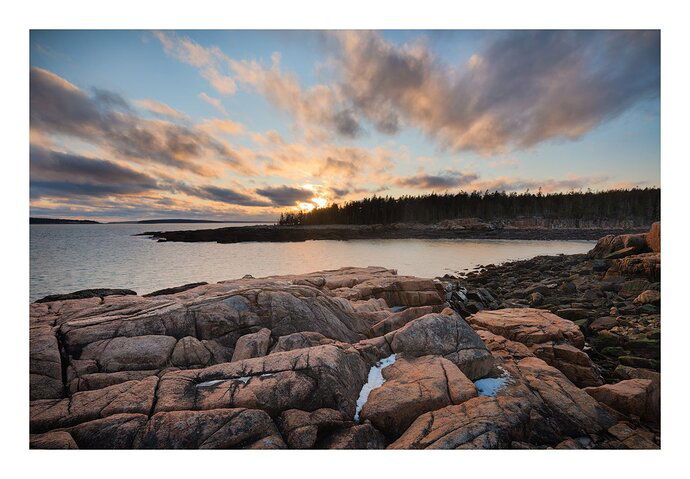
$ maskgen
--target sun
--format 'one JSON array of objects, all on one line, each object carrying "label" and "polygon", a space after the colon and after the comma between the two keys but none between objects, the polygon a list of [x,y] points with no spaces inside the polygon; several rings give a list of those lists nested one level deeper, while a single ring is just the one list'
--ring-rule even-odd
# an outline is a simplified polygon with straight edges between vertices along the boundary
[{"label": "sun", "polygon": [[310,200],[310,201],[320,208],[325,207],[327,204],[327,199],[322,197],[315,197]]},{"label": "sun", "polygon": [[301,211],[308,212],[312,211],[316,206],[312,203],[306,202],[299,202],[297,206]]}]

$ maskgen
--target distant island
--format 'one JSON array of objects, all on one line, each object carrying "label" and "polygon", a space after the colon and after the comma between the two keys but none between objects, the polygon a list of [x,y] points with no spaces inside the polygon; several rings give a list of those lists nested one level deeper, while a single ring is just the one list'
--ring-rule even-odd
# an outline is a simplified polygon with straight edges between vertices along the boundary
[{"label": "distant island", "polygon": [[50,218],[46,218],[30,217],[30,224],[100,224],[99,222],[91,220],[82,220],[68,219]]},{"label": "distant island", "polygon": [[161,219],[137,220],[114,222],[100,222],[92,220],[61,219],[57,218],[46,218],[30,217],[30,224],[179,224],[188,223],[192,224],[201,223],[240,223],[242,224],[247,223],[251,224],[258,223],[275,223],[275,221],[262,221],[234,220],[223,221],[217,220],[195,219]]},{"label": "distant island", "polygon": [[275,223],[275,221],[260,221],[238,220],[229,220],[225,221],[219,220],[193,219],[152,219],[150,220],[138,220],[115,222],[109,222],[106,224],[157,224],[180,223],[188,223],[192,224],[199,223],[249,223],[251,224],[256,223]]}]

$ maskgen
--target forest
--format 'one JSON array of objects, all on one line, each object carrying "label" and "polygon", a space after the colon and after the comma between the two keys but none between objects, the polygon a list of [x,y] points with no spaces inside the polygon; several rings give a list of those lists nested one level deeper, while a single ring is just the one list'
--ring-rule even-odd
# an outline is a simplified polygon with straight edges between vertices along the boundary
[{"label": "forest", "polygon": [[373,196],[340,205],[336,203],[307,212],[282,213],[279,221],[279,225],[372,224],[410,223],[434,223],[444,220],[464,218],[475,218],[487,220],[530,218],[587,220],[596,221],[632,221],[636,224],[646,225],[660,219],[660,204],[661,192],[659,188],[634,188],[602,191],[573,191],[565,193],[551,193],[547,194],[526,192],[465,192],[438,194],[434,193],[417,196],[404,196],[397,198],[386,196]]}]

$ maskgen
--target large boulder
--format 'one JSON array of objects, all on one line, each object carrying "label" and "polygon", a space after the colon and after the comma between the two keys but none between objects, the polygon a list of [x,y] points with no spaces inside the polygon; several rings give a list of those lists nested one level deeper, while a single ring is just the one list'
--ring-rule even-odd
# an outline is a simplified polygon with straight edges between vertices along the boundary
[{"label": "large boulder", "polygon": [[442,356],[456,365],[464,375],[473,380],[487,374],[493,366],[493,359],[486,347],[474,330],[456,312],[428,314],[412,321],[403,327],[387,334],[382,338],[389,349],[390,353],[380,355],[384,357],[392,353],[403,355],[407,357],[416,357],[430,355]]},{"label": "large boulder", "polygon": [[264,356],[267,354],[271,339],[271,331],[265,327],[256,332],[242,336],[237,341],[232,358],[232,361],[247,359]]},{"label": "large boulder", "polygon": [[554,446],[568,438],[600,433],[613,425],[614,420],[604,407],[586,393],[572,384],[561,372],[537,358],[528,357],[518,361],[508,361],[503,365],[509,374],[509,381],[493,396],[480,396],[461,403],[424,414],[417,418],[403,435],[388,447],[394,449],[408,449],[507,448],[515,441]]},{"label": "large boulder", "polygon": [[161,369],[166,366],[177,342],[175,338],[169,336],[153,335],[131,337],[117,337],[106,340],[96,341],[87,345],[82,351],[80,359],[85,360],[95,360],[101,372],[111,372]]},{"label": "large boulder", "polygon": [[528,308],[508,308],[491,311],[482,311],[470,316],[467,320],[473,328],[486,330],[503,337],[530,346],[550,341],[561,342],[566,342],[576,347],[580,348],[584,346],[584,337],[578,326],[571,321],[544,310]]},{"label": "large boulder", "polygon": [[643,253],[615,260],[605,274],[604,279],[611,281],[619,280],[633,276],[638,276],[643,277],[651,281],[659,281],[661,274],[661,262],[660,253]]},{"label": "large boulder", "polygon": [[603,380],[598,370],[588,355],[583,351],[567,343],[556,344],[552,342],[548,342],[532,346],[532,351],[535,356],[545,361],[546,363],[555,367],[565,374],[573,383],[579,387],[585,387],[598,386],[603,384]]},{"label": "large boulder", "polygon": [[653,290],[643,290],[633,301],[634,304],[639,305],[651,304],[655,306],[660,306],[661,295],[659,291]]},{"label": "large boulder", "polygon": [[656,253],[660,253],[661,247],[660,226],[660,222],[656,222],[652,224],[649,232],[647,233],[645,238],[647,246],[652,252]]},{"label": "large boulder", "polygon": [[600,402],[605,404],[627,416],[634,416],[659,423],[658,411],[659,413],[659,398],[656,393],[654,381],[650,379],[627,379],[614,384],[607,384],[597,387],[590,387],[583,389],[589,394]]},{"label": "large boulder", "polygon": [[149,419],[147,414],[120,413],[103,418],[89,421],[66,429],[74,439],[80,449],[129,449],[133,447],[136,438],[143,429]]},{"label": "large boulder", "polygon": [[58,428],[68,427],[85,422],[121,413],[128,413],[149,414],[154,404],[154,392],[158,383],[158,378],[154,376],[138,381],[131,381],[91,391],[75,392],[71,397],[63,399],[54,399],[38,400],[30,402],[30,429],[32,433],[39,433]]},{"label": "large boulder", "polygon": [[459,404],[475,396],[477,391],[474,385],[458,368],[455,364],[444,358],[436,356],[424,356],[413,359],[399,359],[389,366],[383,369],[382,373],[385,383],[372,391],[362,409],[360,417],[364,420],[370,420],[373,426],[390,438],[398,438],[418,416],[426,412],[433,411],[452,404]]},{"label": "large boulder", "polygon": [[639,233],[637,234],[611,235],[605,236],[599,240],[595,246],[588,254],[590,257],[612,259],[616,257],[623,257],[629,255],[647,252],[650,250],[647,241],[647,233]]},{"label": "large boulder", "polygon": [[597,367],[585,352],[580,349],[584,346],[584,337],[580,329],[574,322],[562,318],[547,311],[529,308],[513,308],[491,311],[482,311],[468,318],[468,322],[477,330],[485,330],[503,338],[520,343],[528,347],[533,355],[542,359],[562,372],[579,387],[596,386],[601,385],[603,381]]},{"label": "large boulder", "polygon": [[170,361],[173,366],[182,368],[199,367],[210,365],[212,358],[211,352],[205,347],[203,343],[193,336],[188,336],[177,341],[171,356]]}]

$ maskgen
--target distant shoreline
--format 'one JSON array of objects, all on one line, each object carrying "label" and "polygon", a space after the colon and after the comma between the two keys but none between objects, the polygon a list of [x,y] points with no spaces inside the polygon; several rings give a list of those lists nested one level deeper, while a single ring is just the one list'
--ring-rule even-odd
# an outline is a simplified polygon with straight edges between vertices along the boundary
[{"label": "distant shoreline", "polygon": [[102,224],[98,222],[91,220],[79,220],[69,219],[47,218],[43,218],[29,217],[29,224]]},{"label": "distant shoreline", "polygon": [[436,225],[340,225],[318,226],[284,226],[266,225],[178,231],[153,231],[141,233],[137,236],[148,236],[159,241],[236,243],[245,242],[299,242],[311,240],[397,239],[495,239],[518,240],[596,240],[606,235],[648,231],[649,227],[617,228],[543,228],[487,227],[441,228]]},{"label": "distant shoreline", "polygon": [[217,220],[175,219],[163,219],[141,220],[110,222],[102,222],[91,220],[62,219],[58,218],[47,218],[29,217],[30,224],[117,224],[201,224],[205,223],[224,224],[230,223],[243,224],[253,224],[257,223],[268,224],[272,224],[276,221],[260,221],[238,220],[221,221]]}]

